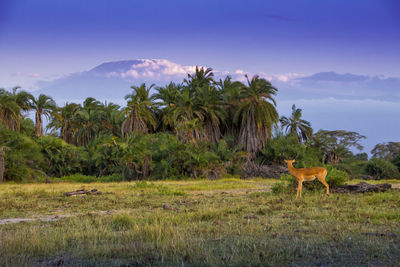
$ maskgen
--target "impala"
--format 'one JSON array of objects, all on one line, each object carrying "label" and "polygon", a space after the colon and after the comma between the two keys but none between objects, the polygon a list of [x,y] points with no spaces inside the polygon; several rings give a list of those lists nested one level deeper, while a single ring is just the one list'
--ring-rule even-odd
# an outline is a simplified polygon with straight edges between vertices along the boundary
[{"label": "impala", "polygon": [[316,177],[326,188],[326,193],[328,197],[329,195],[329,186],[325,179],[327,172],[326,168],[321,167],[305,168],[298,168],[298,169],[293,167],[293,162],[294,164],[295,160],[285,160],[288,166],[289,172],[289,173],[297,179],[298,183],[297,193],[296,198],[296,200],[300,194],[300,199],[302,196],[302,187],[303,181],[313,181]]}]

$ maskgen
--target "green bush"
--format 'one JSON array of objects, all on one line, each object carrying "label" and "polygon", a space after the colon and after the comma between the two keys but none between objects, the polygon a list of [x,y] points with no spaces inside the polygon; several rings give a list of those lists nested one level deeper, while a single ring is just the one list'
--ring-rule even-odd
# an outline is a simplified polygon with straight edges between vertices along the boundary
[{"label": "green bush", "polygon": [[105,176],[117,173],[124,176],[124,171],[126,171],[126,166],[123,161],[123,158],[126,153],[127,147],[127,143],[123,140],[117,137],[109,136],[103,136],[96,138],[89,143],[87,148],[88,158],[88,162],[87,167],[86,174],[90,175],[101,176]]},{"label": "green bush", "polygon": [[0,147],[2,147],[4,151],[5,168],[4,177],[6,181],[22,181],[36,179],[45,176],[44,172],[42,171],[45,167],[45,163],[44,158],[40,152],[40,146],[31,138],[23,134],[9,130],[4,127],[0,127]]},{"label": "green bush", "polygon": [[348,173],[342,170],[337,169],[330,165],[328,165],[326,166],[328,173],[326,177],[326,181],[329,185],[331,188],[336,187],[344,184],[349,180],[349,176]]},{"label": "green bush", "polygon": [[379,158],[372,158],[368,163],[366,167],[366,170],[368,174],[372,176],[376,179],[398,179],[400,178],[400,174],[398,169],[394,164],[389,161]]},{"label": "green bush", "polygon": [[346,161],[342,162],[334,166],[338,169],[344,171],[350,175],[351,179],[360,179],[362,179],[360,178],[367,176],[366,167],[368,163],[367,161],[351,160],[353,161]]},{"label": "green bush", "polygon": [[321,165],[321,161],[322,155],[320,151],[314,148],[298,142],[298,137],[295,135],[280,135],[268,141],[264,147],[260,151],[256,161],[262,164],[283,164],[285,159],[296,159],[296,168],[312,167]]},{"label": "green bush", "polygon": [[235,169],[240,160],[240,155],[234,151],[230,151],[222,144],[216,145],[216,147],[205,142],[189,143],[183,143],[177,139],[174,135],[166,133],[151,134],[136,136],[132,136],[127,142],[127,146],[122,159],[125,166],[132,166],[125,173],[129,179],[177,179],[188,177],[199,178],[208,176],[210,172],[221,174],[226,173],[228,167]]},{"label": "green bush", "polygon": [[391,161],[398,169],[400,172],[400,154],[399,152],[396,156],[391,159]]},{"label": "green bush", "polygon": [[60,138],[49,136],[44,136],[37,139],[37,143],[40,145],[42,154],[45,158],[48,166],[44,169],[49,176],[55,176],[59,177],[69,175],[76,173],[80,173],[85,171],[84,166],[87,166],[88,162],[88,156],[86,151],[81,147],[77,147],[73,145],[68,144]]}]

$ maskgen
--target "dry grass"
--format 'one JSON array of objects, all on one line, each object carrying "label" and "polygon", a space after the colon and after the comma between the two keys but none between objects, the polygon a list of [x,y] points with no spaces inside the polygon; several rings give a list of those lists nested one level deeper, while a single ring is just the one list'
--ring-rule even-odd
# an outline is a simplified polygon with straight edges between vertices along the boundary
[{"label": "dry grass", "polygon": [[[116,183],[86,184],[66,183],[44,184],[0,184],[0,218],[47,216],[59,214],[77,214],[71,217],[51,222],[38,221],[23,223],[0,225],[0,265],[12,266],[19,265],[113,266],[130,265],[209,265],[213,266],[228,265],[240,266],[245,265],[308,265],[352,265],[400,265],[400,191],[364,195],[346,194],[334,194],[327,199],[322,192],[304,192],[304,199],[296,201],[294,195],[274,195],[268,191],[273,180],[250,180],[225,179],[216,181],[176,181],[149,183]],[[97,196],[71,197],[62,196],[63,192],[76,190],[83,187],[99,189],[104,194]]]}]

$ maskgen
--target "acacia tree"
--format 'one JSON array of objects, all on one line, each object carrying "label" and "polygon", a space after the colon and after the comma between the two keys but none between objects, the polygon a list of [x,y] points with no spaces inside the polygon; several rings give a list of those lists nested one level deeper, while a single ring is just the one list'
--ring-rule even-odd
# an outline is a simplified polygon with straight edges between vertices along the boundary
[{"label": "acacia tree", "polygon": [[279,117],[276,108],[276,102],[273,96],[276,95],[277,89],[272,86],[270,82],[255,75],[250,81],[246,75],[248,85],[242,85],[240,93],[240,100],[237,106],[237,110],[234,116],[234,122],[240,125],[240,129],[238,142],[248,154],[248,160],[254,159],[259,150],[265,145],[267,139],[271,137],[272,126],[278,124]]},{"label": "acacia tree", "polygon": [[32,109],[35,110],[35,132],[36,136],[42,136],[43,134],[43,126],[42,115],[43,115],[48,119],[50,119],[51,115],[51,113],[55,110],[56,106],[56,104],[54,100],[50,97],[43,94],[40,94],[38,98],[36,98],[32,97]]},{"label": "acacia tree", "polygon": [[400,155],[400,142],[389,142],[387,143],[381,143],[376,145],[371,151],[373,157],[387,159],[385,160],[389,160],[399,155]]},{"label": "acacia tree", "polygon": [[358,142],[361,140],[366,138],[366,137],[356,132],[352,132],[341,130],[330,131],[324,130],[320,130],[314,136],[312,145],[322,151],[326,157],[326,161],[335,165],[337,164],[350,154],[351,154],[350,148],[353,147],[361,151],[364,147]]},{"label": "acacia tree", "polygon": [[312,137],[313,131],[311,127],[311,123],[307,121],[302,119],[302,109],[296,108],[296,107],[293,103],[292,108],[292,113],[290,117],[281,116],[280,122],[283,129],[284,127],[287,134],[288,133],[297,135],[299,143],[301,143],[310,140]]}]

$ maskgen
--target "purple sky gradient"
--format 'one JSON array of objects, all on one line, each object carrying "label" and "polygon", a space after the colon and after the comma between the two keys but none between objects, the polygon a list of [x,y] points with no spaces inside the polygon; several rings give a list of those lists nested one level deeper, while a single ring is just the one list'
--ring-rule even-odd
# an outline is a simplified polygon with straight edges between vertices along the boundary
[{"label": "purple sky gradient", "polygon": [[142,58],[165,58],[184,65],[205,65],[221,70],[245,69],[250,72],[313,74],[322,71],[350,72],[358,74],[400,76],[400,5],[398,1],[385,0],[327,1],[306,0],[300,1],[173,1],[139,1],[125,0],[109,1],[73,0],[65,1],[43,0],[0,0],[0,58],[2,63],[0,67],[0,79],[8,85],[19,81],[13,73],[40,74],[43,78],[85,70],[106,61]]}]

